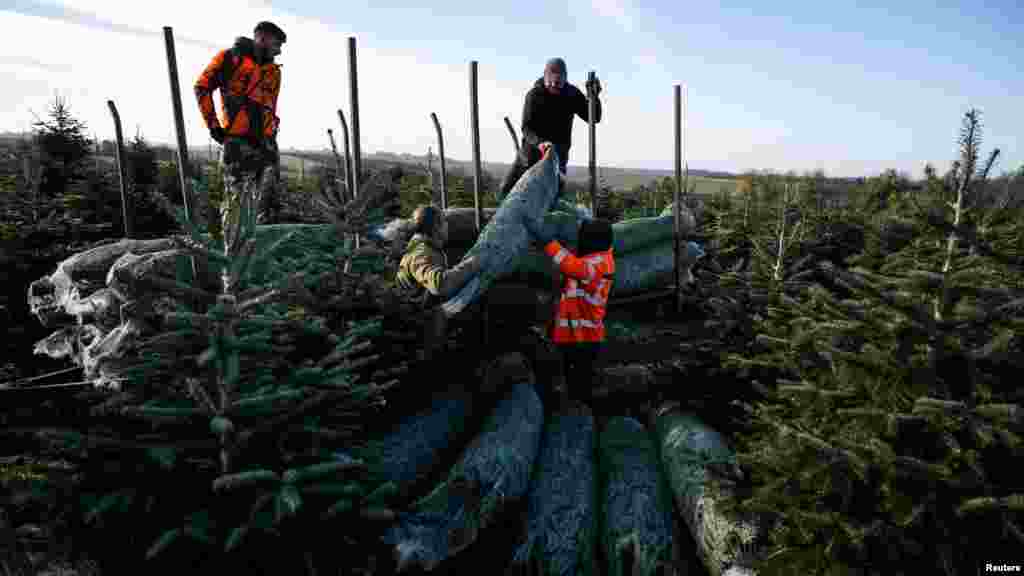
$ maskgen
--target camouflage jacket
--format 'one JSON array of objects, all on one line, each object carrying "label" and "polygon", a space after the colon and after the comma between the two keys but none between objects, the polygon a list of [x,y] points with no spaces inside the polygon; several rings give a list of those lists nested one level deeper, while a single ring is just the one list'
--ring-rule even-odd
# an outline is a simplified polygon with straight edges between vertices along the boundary
[{"label": "camouflage jacket", "polygon": [[475,270],[464,262],[451,269],[447,269],[447,257],[444,251],[437,247],[431,239],[418,232],[409,240],[405,253],[400,261],[395,282],[414,299],[423,299],[425,305],[449,296],[464,285]]}]

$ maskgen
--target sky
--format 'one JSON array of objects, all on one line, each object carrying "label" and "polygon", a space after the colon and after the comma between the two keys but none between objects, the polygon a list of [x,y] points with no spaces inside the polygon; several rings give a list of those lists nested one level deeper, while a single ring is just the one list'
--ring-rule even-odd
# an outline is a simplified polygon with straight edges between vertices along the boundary
[{"label": "sky", "polygon": [[[486,162],[512,162],[514,150],[502,117],[509,116],[518,133],[524,97],[550,56],[564,57],[570,82],[582,88],[588,71],[595,70],[603,84],[604,118],[597,128],[597,165],[625,168],[673,169],[675,154],[674,85],[685,87],[684,154],[690,168],[735,172],[762,170],[805,172],[820,169],[830,176],[871,176],[891,167],[919,178],[927,161],[943,171],[956,156],[961,117],[972,106],[982,111],[985,128],[984,150],[1002,149],[996,173],[1024,165],[1024,75],[1024,6],[1016,0],[952,3],[841,1],[645,2],[625,0],[475,1],[271,2],[228,0],[200,1],[0,0],[0,27],[5,33],[0,61],[0,132],[29,130],[35,116],[42,117],[58,94],[100,139],[114,139],[107,99],[115,100],[128,138],[139,131],[151,142],[174,143],[173,113],[162,27],[172,26],[189,146],[209,144],[191,85],[218,50],[229,47],[236,36],[250,36],[257,21],[272,20],[289,36],[277,61],[282,64],[280,148],[318,150],[329,147],[326,128],[341,132],[336,110],[343,109],[351,126],[348,73],[348,37],[357,38],[361,151],[421,154],[438,149],[430,112],[440,117],[447,157],[471,160],[470,61],[477,61],[481,159]],[[585,166],[588,161],[588,125],[576,118],[569,164]]]}]

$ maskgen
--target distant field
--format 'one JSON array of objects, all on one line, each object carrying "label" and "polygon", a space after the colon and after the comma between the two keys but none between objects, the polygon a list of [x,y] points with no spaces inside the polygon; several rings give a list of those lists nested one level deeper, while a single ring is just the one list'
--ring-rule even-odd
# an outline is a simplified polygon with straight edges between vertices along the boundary
[{"label": "distant field", "polygon": [[[701,195],[713,195],[722,193],[723,186],[728,195],[734,194],[736,190],[737,181],[733,179],[717,178],[713,178],[701,176],[689,176],[690,186],[696,180],[696,194]],[[629,190],[638,185],[649,185],[652,177],[645,175],[624,174],[617,178],[615,182],[611,183],[614,189],[625,190]]]}]

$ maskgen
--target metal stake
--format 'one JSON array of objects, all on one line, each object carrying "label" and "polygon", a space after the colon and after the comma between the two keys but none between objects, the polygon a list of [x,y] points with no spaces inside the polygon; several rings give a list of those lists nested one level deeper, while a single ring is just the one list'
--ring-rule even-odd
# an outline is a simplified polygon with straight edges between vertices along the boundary
[{"label": "metal stake", "polygon": [[597,191],[596,152],[596,127],[595,123],[596,107],[596,97],[594,96],[592,87],[596,77],[596,71],[589,71],[587,83],[588,103],[589,152],[589,188],[591,204],[591,213],[595,218],[597,215]]},{"label": "metal stake", "polygon": [[[173,111],[176,131],[178,168],[179,180],[182,193],[186,222],[193,224],[193,202],[187,144],[184,125],[175,49],[172,27],[164,26],[163,28]],[[198,261],[196,256],[190,256],[194,281],[201,286],[206,284],[205,263]]]},{"label": "metal stake", "polygon": [[344,153],[345,179],[347,191],[344,198],[346,202],[354,198],[352,172],[352,166],[350,161],[349,130],[343,111],[339,109],[337,111],[342,129]]},{"label": "metal stake", "polygon": [[471,127],[473,154],[474,200],[476,229],[479,235],[482,228],[482,210],[480,194],[480,189],[482,181],[480,154],[479,129],[478,89],[478,64],[475,60],[470,62],[470,93],[471,115]]},{"label": "metal stake", "polygon": [[[327,132],[332,150],[332,154],[335,160],[336,170],[336,181],[340,180],[344,172],[341,158],[338,152],[332,129],[328,128]],[[344,197],[341,191],[341,187],[336,185],[335,190],[337,199],[344,203]]]},{"label": "metal stake", "polygon": [[113,118],[115,130],[116,146],[116,160],[119,177],[119,185],[121,201],[122,200],[124,232],[126,238],[131,238],[131,224],[132,218],[127,199],[126,186],[127,188],[127,168],[124,156],[124,148],[122,126],[120,118],[114,102],[108,99],[107,104]]},{"label": "metal stake", "polygon": [[447,199],[447,179],[446,164],[444,148],[444,142],[440,124],[436,114],[432,112],[430,115],[436,130],[438,142],[440,159],[441,183],[441,188],[440,192],[441,204],[442,209],[447,210],[448,206]]},{"label": "metal stake", "polygon": [[517,155],[519,154],[519,140],[512,124],[507,116],[504,117],[504,122],[512,138],[515,150]]},{"label": "metal stake", "polygon": [[682,152],[681,107],[681,86],[677,84],[674,88],[675,134],[675,182],[673,210],[673,230],[674,274],[676,298],[676,313],[681,312],[682,295],[681,284],[681,271],[679,265],[680,250],[681,220],[680,206],[682,181]]},{"label": "metal stake", "polygon": [[[352,176],[350,191],[353,199],[358,198],[361,179],[361,160],[358,100],[357,62],[356,37],[349,37],[348,47],[349,63],[350,95],[350,104],[352,119]],[[359,235],[355,232],[353,245],[356,250],[360,248]]]}]

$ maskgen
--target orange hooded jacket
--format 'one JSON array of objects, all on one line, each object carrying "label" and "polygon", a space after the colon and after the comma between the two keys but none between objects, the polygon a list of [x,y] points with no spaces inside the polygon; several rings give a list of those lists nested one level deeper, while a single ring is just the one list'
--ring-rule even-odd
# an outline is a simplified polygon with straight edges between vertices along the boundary
[{"label": "orange hooded jacket", "polygon": [[[194,88],[199,107],[208,129],[221,126],[228,136],[243,137],[255,145],[263,140],[276,138],[280,120],[277,116],[276,109],[281,83],[280,66],[272,61],[257,62],[256,46],[252,39],[239,37],[232,48],[218,52],[196,81]],[[213,91],[219,88],[221,97],[221,119],[217,118],[212,97]],[[224,78],[226,72],[230,74],[230,78]]]}]

